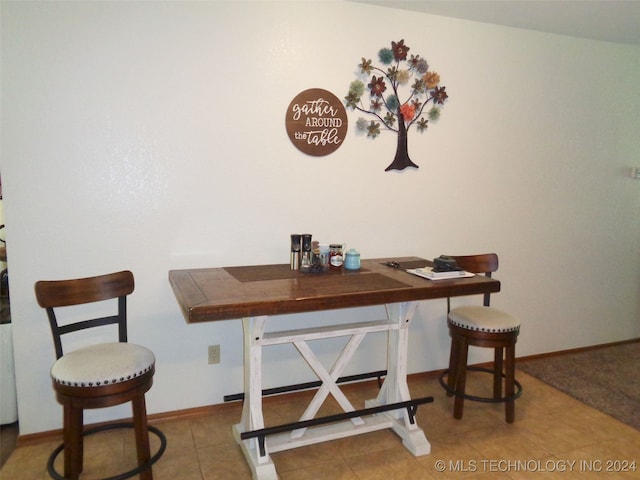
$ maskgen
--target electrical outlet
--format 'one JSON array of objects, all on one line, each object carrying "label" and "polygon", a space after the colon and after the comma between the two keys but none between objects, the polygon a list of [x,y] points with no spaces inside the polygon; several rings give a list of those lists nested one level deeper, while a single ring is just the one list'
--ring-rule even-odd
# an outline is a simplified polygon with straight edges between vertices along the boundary
[{"label": "electrical outlet", "polygon": [[209,346],[208,347],[208,364],[212,365],[213,364],[219,364],[221,359],[220,354],[220,345],[211,345]]}]

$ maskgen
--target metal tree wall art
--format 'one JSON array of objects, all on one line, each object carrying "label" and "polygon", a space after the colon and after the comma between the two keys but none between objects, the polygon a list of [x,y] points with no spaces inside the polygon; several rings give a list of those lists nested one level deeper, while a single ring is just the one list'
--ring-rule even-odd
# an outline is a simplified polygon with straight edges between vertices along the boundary
[{"label": "metal tree wall art", "polygon": [[[441,108],[448,96],[444,86],[440,86],[440,76],[435,72],[430,70],[427,61],[418,55],[408,55],[410,48],[404,44],[404,40],[391,43],[391,48],[382,48],[378,53],[379,61],[386,67],[386,71],[372,65],[372,60],[363,58],[359,66],[362,77],[368,79],[369,104],[365,104],[362,99],[365,94],[365,83],[359,79],[353,81],[350,85],[348,94],[345,98],[347,107],[376,117],[378,121],[359,118],[356,123],[356,129],[367,133],[367,137],[374,139],[381,133],[381,125],[397,134],[397,148],[394,160],[385,170],[402,170],[408,167],[419,167],[409,158],[407,134],[413,124],[421,134],[427,129],[429,121],[439,118]],[[423,113],[430,103],[431,107],[426,113],[426,119]]]}]

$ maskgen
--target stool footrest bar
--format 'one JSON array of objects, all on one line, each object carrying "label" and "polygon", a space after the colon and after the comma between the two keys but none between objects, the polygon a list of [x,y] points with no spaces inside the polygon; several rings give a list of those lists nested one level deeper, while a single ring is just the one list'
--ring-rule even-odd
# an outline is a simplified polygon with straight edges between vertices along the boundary
[{"label": "stool footrest bar", "polygon": [[[136,476],[152,467],[162,456],[166,450],[167,442],[166,438],[163,432],[154,426],[148,425],[147,428],[148,432],[153,433],[159,439],[160,444],[155,454],[145,463],[123,473],[103,479],[104,480],[124,480]],[[64,449],[65,446],[63,442],[50,455],[47,462],[47,470],[51,478],[58,480],[66,480],[66,478],[56,471],[54,463],[57,457]],[[83,431],[82,435],[87,436],[108,430],[127,428],[134,428],[133,422],[108,424],[96,427]]]},{"label": "stool footrest bar", "polygon": [[[465,393],[459,392],[449,386],[444,378],[450,373],[447,368],[439,377],[439,381],[442,387],[451,395],[474,401],[489,403],[503,403],[510,400],[515,400],[521,396],[523,389],[521,384],[514,378],[514,383],[515,391],[513,395],[502,396],[497,398],[493,397],[484,397],[472,395]],[[494,374],[494,370],[481,367],[467,367],[467,370],[472,371]],[[504,374],[501,375],[504,379]]]}]

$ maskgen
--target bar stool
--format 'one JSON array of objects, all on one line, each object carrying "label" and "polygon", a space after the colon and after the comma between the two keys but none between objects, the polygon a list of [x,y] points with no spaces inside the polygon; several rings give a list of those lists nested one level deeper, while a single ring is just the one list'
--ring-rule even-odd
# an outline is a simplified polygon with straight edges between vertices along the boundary
[{"label": "bar stool", "polygon": [[[454,418],[462,419],[464,399],[492,403],[505,402],[505,419],[507,423],[513,423],[515,416],[515,401],[522,393],[522,386],[515,378],[515,349],[520,327],[520,321],[508,313],[490,307],[490,293],[484,296],[483,306],[465,306],[450,309],[450,299],[447,299],[449,332],[451,339],[451,344],[449,368],[440,375],[440,383],[450,395],[454,395]],[[452,256],[463,270],[478,274],[484,274],[489,277],[498,269],[498,256],[493,253],[467,256]],[[465,392],[467,370],[486,372],[493,374],[493,397],[485,397],[470,395]],[[494,359],[493,368],[471,367],[467,366],[469,346],[494,348]],[[501,391],[504,378],[504,395]]]},{"label": "bar stool", "polygon": [[[109,479],[125,479],[139,474],[143,480],[152,480],[152,466],[162,455],[166,447],[166,438],[160,430],[147,424],[145,393],[151,388],[155,369],[155,356],[147,348],[127,342],[126,297],[134,291],[134,278],[130,270],[88,278],[52,281],[38,281],[35,285],[35,293],[39,305],[46,309],[52,332],[57,360],[51,368],[52,383],[58,402],[63,405],[63,443],[54,450],[49,458],[47,468],[51,478],[77,480],[83,469],[83,437],[102,430],[125,427],[134,429],[137,453],[138,467]],[[63,354],[61,335],[110,324],[118,326],[118,342],[95,344]],[[83,426],[83,409],[103,408],[128,402],[132,404],[133,422],[109,424],[101,427],[85,430]],[[117,314],[85,320],[58,321],[54,309],[117,299]],[[152,458],[150,454],[149,430],[160,439],[160,447]],[[56,457],[64,449],[64,477],[55,471],[54,464]]]}]

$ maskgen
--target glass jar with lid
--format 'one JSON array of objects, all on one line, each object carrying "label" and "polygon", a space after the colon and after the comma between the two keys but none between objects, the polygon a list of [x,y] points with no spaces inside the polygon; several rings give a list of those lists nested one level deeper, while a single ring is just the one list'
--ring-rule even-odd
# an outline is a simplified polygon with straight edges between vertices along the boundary
[{"label": "glass jar with lid", "polygon": [[360,253],[356,250],[352,248],[345,253],[344,260],[344,268],[347,270],[359,270],[361,265],[360,260]]},{"label": "glass jar with lid", "polygon": [[338,270],[342,269],[343,263],[343,246],[340,244],[330,244],[329,249],[329,257],[330,269],[334,270]]}]

